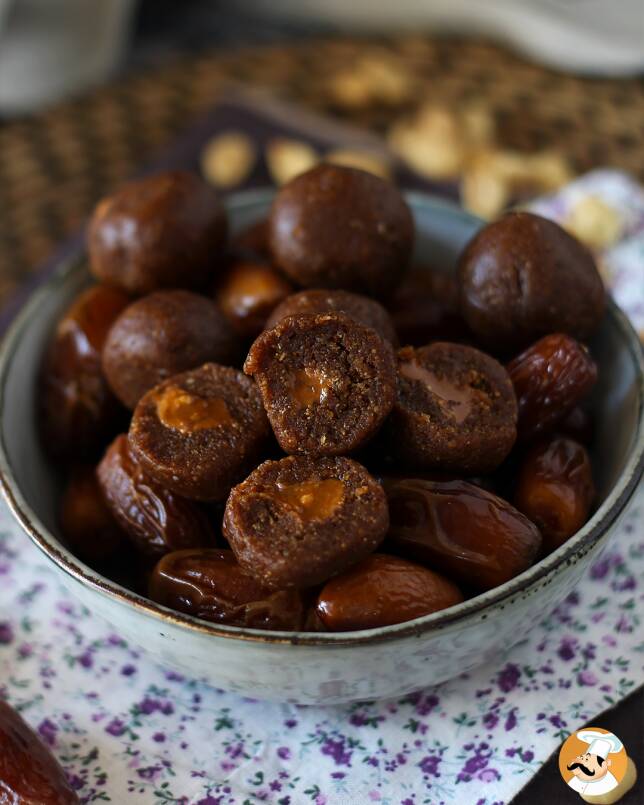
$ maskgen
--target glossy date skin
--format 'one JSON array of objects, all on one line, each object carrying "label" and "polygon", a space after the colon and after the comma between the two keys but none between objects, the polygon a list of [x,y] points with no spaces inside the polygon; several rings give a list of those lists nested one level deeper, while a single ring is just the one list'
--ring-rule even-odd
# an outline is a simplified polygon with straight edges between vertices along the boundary
[{"label": "glossy date skin", "polygon": [[319,594],[316,607],[318,617],[329,631],[345,631],[366,629],[396,624],[441,610],[461,602],[463,597],[459,589],[451,582],[429,569],[400,558],[383,554],[373,554],[349,570],[327,582]]},{"label": "glossy date skin", "polygon": [[539,340],[510,362],[507,369],[514,386],[518,404],[518,431],[520,439],[527,440],[541,433],[551,431],[589,392],[597,380],[597,367],[586,347],[570,336],[563,334],[551,334]]},{"label": "glossy date skin", "polygon": [[68,782],[62,769],[46,747],[20,716],[5,702],[0,701],[0,802],[9,805],[77,805],[80,801]]},{"label": "glossy date skin", "polygon": [[269,315],[274,308],[293,291],[293,286],[271,267],[260,262],[240,261],[231,265],[216,292],[215,301],[232,326],[239,335],[247,339],[255,338],[262,330]]},{"label": "glossy date skin", "polygon": [[281,591],[270,590],[241,568],[230,550],[201,548],[176,551],[165,555],[154,568],[149,585],[150,597],[155,601],[176,610],[215,623],[261,629],[284,630],[295,630],[301,627],[304,616],[302,595],[295,590]]},{"label": "glossy date skin", "polygon": [[47,452],[56,457],[89,457],[96,452],[115,428],[121,410],[103,375],[101,365],[101,352],[109,327],[131,300],[124,292],[106,286],[96,285],[81,293],[59,321],[41,367],[38,401],[38,417],[42,441]]},{"label": "glossy date skin", "polygon": [[93,564],[102,562],[113,557],[123,545],[123,534],[106,503],[103,497],[98,481],[95,468],[88,466],[81,466],[74,470],[63,493],[59,515],[59,521],[64,537],[76,555]]},{"label": "glossy date skin", "polygon": [[557,436],[533,447],[524,459],[520,470],[514,505],[541,528],[544,541],[544,550],[549,553],[559,547],[581,528],[588,518],[595,495],[590,459],[587,450],[580,444],[569,438]]},{"label": "glossy date skin", "polygon": [[480,590],[487,590],[502,584],[525,570],[534,562],[541,547],[541,536],[537,527],[505,500],[465,481],[435,481],[413,478],[401,479],[385,479],[384,484],[390,510],[390,527],[386,543],[389,549],[436,569],[468,587]]},{"label": "glossy date skin", "polygon": [[196,504],[171,492],[153,481],[146,475],[130,451],[126,435],[119,435],[111,445],[99,465],[97,473],[102,492],[106,502],[116,520],[140,553],[149,558],[158,558],[171,551],[187,548],[213,546],[215,542],[213,531],[203,510]]}]

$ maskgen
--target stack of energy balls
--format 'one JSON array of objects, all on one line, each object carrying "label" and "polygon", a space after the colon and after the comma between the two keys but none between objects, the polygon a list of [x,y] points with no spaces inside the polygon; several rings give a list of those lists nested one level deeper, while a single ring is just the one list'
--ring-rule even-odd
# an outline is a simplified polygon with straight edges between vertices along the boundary
[{"label": "stack of energy balls", "polygon": [[604,289],[592,257],[581,244],[555,224],[528,213],[511,213],[481,230],[465,248],[454,276],[411,264],[415,225],[405,200],[393,184],[358,169],[323,163],[288,182],[276,194],[268,218],[228,240],[225,211],[214,193],[198,176],[185,172],[160,173],[129,184],[97,206],[87,232],[90,264],[96,283],[79,296],[61,318],[41,366],[38,421],[45,450],[70,473],[60,504],[61,533],[70,550],[103,574],[167,607],[217,623],[265,629],[321,631],[358,630],[406,621],[445,608],[511,579],[573,535],[588,518],[595,497],[587,445],[592,435],[592,416],[581,404],[596,380],[596,365],[583,343],[598,325],[605,309]]}]

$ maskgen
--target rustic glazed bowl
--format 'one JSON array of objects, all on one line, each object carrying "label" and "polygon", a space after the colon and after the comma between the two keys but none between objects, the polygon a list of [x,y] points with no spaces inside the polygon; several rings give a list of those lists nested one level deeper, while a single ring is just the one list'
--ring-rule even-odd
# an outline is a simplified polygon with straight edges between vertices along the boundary
[{"label": "rustic glazed bowl", "polygon": [[[594,462],[600,504],[590,521],[561,548],[510,582],[447,610],[406,623],[364,631],[333,634],[270,632],[215,625],[171,611],[131,592],[88,568],[60,544],[55,509],[60,484],[56,469],[44,460],[34,425],[36,377],[41,354],[59,315],[89,278],[81,257],[62,266],[33,296],[10,328],[0,352],[0,479],[9,505],[23,529],[43,552],[69,588],[95,615],[104,618],[131,643],[140,645],[154,659],[227,690],[254,697],[310,704],[326,704],[400,695],[463,673],[507,650],[566,596],[602,550],[641,477],[644,451],[643,398],[643,358],[638,338],[623,314],[612,303],[591,348],[600,366],[600,380],[594,395],[597,429]],[[441,201],[418,195],[409,195],[418,233],[417,254],[419,261],[450,270],[459,251],[481,225],[481,221]],[[239,229],[265,215],[272,195],[268,190],[236,196],[228,205],[233,229]]]}]

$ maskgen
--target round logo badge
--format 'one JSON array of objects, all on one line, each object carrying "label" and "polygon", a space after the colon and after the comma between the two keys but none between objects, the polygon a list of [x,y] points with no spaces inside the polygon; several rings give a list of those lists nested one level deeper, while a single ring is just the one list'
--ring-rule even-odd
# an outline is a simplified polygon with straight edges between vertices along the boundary
[{"label": "round logo badge", "polygon": [[630,782],[628,771],[632,763],[627,756],[623,743],[615,734],[601,728],[589,727],[575,732],[563,743],[559,755],[559,770],[566,784],[580,794],[582,798],[601,796],[617,791],[624,782],[629,789],[635,781]]}]

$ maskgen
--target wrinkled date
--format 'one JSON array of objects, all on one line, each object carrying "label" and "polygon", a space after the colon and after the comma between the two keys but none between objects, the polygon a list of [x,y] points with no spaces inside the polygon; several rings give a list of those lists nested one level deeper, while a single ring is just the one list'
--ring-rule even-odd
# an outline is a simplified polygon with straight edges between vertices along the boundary
[{"label": "wrinkled date", "polygon": [[39,391],[39,422],[44,444],[51,455],[85,457],[93,454],[110,434],[120,412],[120,406],[108,387],[102,372],[100,354],[109,328],[118,315],[131,301],[127,295],[116,289],[100,285],[92,287],[80,294],[59,322],[41,368]]},{"label": "wrinkled date", "polygon": [[119,435],[111,445],[99,465],[97,473],[103,496],[116,520],[141,553],[151,558],[157,558],[173,550],[214,545],[214,535],[204,512],[198,505],[173,493],[151,480],[144,472],[131,453],[126,435]]},{"label": "wrinkled date", "polygon": [[0,701],[0,802],[9,805],[78,805],[79,799],[69,784],[62,769],[46,747],[20,716],[7,703]]},{"label": "wrinkled date", "polygon": [[103,497],[98,481],[95,468],[83,466],[75,469],[68,482],[62,497],[59,518],[61,529],[65,538],[74,552],[81,558],[93,563],[105,561],[115,555],[123,543],[123,533],[116,522]]},{"label": "wrinkled date", "polygon": [[303,599],[300,593],[294,590],[280,591],[269,590],[239,566],[231,550],[216,549],[192,549],[173,552],[165,555],[157,564],[150,579],[150,597],[155,601],[176,610],[216,623],[262,629],[295,630],[301,627],[304,615]]},{"label": "wrinkled date", "polygon": [[521,467],[515,497],[515,506],[540,527],[543,536],[545,552],[550,552],[556,549],[581,528],[588,518],[595,494],[589,455],[583,446],[569,438],[555,437],[545,442],[535,445],[526,456]]},{"label": "wrinkled date", "polygon": [[437,569],[467,586],[481,590],[487,590],[505,582],[527,569],[535,560],[541,545],[541,536],[536,526],[506,501],[466,481],[441,482],[409,478],[405,479],[385,479],[384,486],[389,503],[390,525],[386,543],[389,549]]},{"label": "wrinkled date", "polygon": [[400,558],[383,554],[373,554],[346,572],[332,579],[325,584],[318,597],[316,611],[318,616],[329,631],[345,631],[366,629],[395,624],[416,618],[454,605],[464,600],[460,590],[451,582],[429,569]]},{"label": "wrinkled date", "polygon": [[518,431],[520,439],[528,439],[540,433],[550,430],[571,411],[580,400],[590,391],[597,379],[597,367],[585,346],[568,335],[552,334],[539,340],[510,362],[507,368],[514,386],[518,404]]}]

